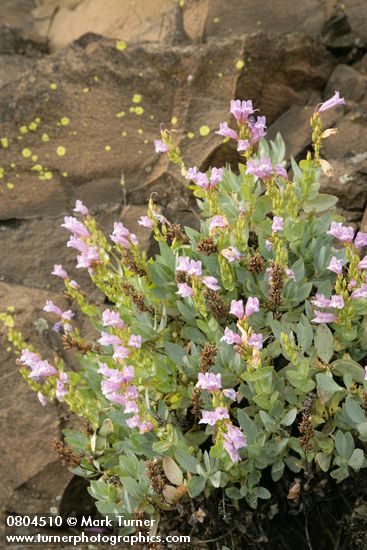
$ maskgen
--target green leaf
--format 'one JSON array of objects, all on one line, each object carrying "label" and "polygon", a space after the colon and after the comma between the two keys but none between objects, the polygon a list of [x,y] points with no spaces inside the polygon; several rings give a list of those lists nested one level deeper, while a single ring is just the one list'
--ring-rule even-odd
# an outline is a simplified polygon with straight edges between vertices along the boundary
[{"label": "green leaf", "polygon": [[185,349],[178,345],[170,342],[167,342],[164,344],[164,348],[168,356],[174,363],[178,365],[182,365],[183,363],[183,359],[186,355],[187,357],[187,351],[186,353]]},{"label": "green leaf", "polygon": [[275,462],[274,462],[271,469],[271,476],[274,482],[278,481],[282,476],[284,471],[285,465],[286,464],[282,461],[284,460],[279,460]]},{"label": "green leaf", "polygon": [[348,418],[355,424],[359,424],[365,422],[365,414],[360,404],[355,400],[349,396],[348,396],[345,401],[343,408]]},{"label": "green leaf", "polygon": [[349,431],[344,433],[340,430],[338,430],[335,437],[335,447],[339,455],[344,459],[349,460],[355,448],[353,437]]},{"label": "green leaf", "polygon": [[316,349],[318,356],[323,362],[328,363],[331,359],[333,355],[334,351],[334,340],[333,335],[328,326],[324,324],[322,324],[317,327],[315,336],[314,341]]},{"label": "green leaf", "polygon": [[301,319],[298,325],[296,331],[298,343],[303,351],[306,352],[308,351],[312,344],[313,338],[313,328],[306,316],[302,313]]},{"label": "green leaf", "polygon": [[356,471],[359,471],[361,468],[365,466],[365,459],[364,454],[362,449],[355,449],[352,454],[348,462],[348,465]]},{"label": "green leaf", "polygon": [[198,476],[194,476],[189,480],[188,485],[189,496],[190,495],[192,499],[193,498],[197,497],[204,489],[206,484],[206,479],[203,477]]},{"label": "green leaf", "polygon": [[286,414],[283,418],[281,422],[282,425],[286,426],[290,426],[294,421],[297,415],[297,410],[298,409],[294,408],[289,411]]},{"label": "green leaf", "polygon": [[257,438],[258,432],[256,425],[251,419],[243,410],[239,409],[238,412],[238,421],[240,425],[246,436],[247,440],[249,444],[254,444]]},{"label": "green leaf", "polygon": [[326,472],[330,469],[331,457],[322,452],[318,452],[316,455],[316,460],[319,466],[322,471]]},{"label": "green leaf", "polygon": [[333,207],[338,202],[338,198],[332,195],[324,194],[321,193],[313,199],[308,201],[304,206],[304,212],[310,212],[314,211],[317,212],[321,212]]},{"label": "green leaf", "polygon": [[341,376],[344,376],[344,374],[349,373],[353,376],[353,378],[356,382],[363,383],[364,381],[364,369],[356,362],[351,359],[345,358],[347,359],[338,359],[334,361],[331,365],[333,372]]},{"label": "green leaf", "polygon": [[174,454],[176,459],[182,468],[187,471],[192,473],[196,473],[197,469],[196,468],[199,463],[198,459],[194,456],[180,449],[175,448],[174,450]]},{"label": "green leaf", "polygon": [[345,390],[335,382],[331,376],[325,373],[316,373],[317,389],[317,395],[321,403],[321,404],[325,404],[338,392],[343,392],[344,394]]}]

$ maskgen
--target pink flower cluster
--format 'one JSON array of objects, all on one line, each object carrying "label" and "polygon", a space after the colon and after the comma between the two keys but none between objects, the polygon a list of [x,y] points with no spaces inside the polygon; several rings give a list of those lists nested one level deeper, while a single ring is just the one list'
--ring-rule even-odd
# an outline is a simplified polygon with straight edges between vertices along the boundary
[{"label": "pink flower cluster", "polygon": [[[33,379],[40,384],[44,383],[47,378],[56,377],[56,396],[59,401],[63,401],[68,391],[67,387],[68,377],[66,373],[60,372],[46,360],[42,360],[36,353],[30,351],[30,350],[26,348],[22,350],[19,360],[22,364],[30,369],[29,378]],[[42,405],[47,404],[48,400],[46,396],[42,392],[38,392],[38,398]]]},{"label": "pink flower cluster", "polygon": [[221,374],[216,374],[208,372],[204,373],[199,372],[198,377],[198,381],[196,387],[210,391],[218,391],[221,387]]},{"label": "pink flower cluster", "polygon": [[278,164],[273,168],[270,158],[266,157],[263,157],[258,160],[254,159],[247,162],[247,166],[246,173],[257,177],[261,179],[268,179],[275,175],[280,176],[287,179],[287,172],[285,168]]},{"label": "pink flower cluster", "polygon": [[221,255],[225,258],[226,258],[229,263],[232,263],[236,261],[240,261],[242,257],[242,255],[239,251],[235,246],[232,245],[227,248],[226,248],[221,251]]},{"label": "pink flower cluster", "polygon": [[217,185],[221,181],[223,177],[223,168],[214,168],[216,167],[211,168],[209,176],[205,173],[198,171],[196,167],[192,167],[187,170],[186,179],[192,180],[198,186],[204,189],[211,189]]},{"label": "pink flower cluster", "polygon": [[259,301],[257,297],[249,297],[247,301],[245,307],[242,300],[232,300],[230,309],[230,313],[237,317],[240,320],[250,317],[254,313],[259,312]]},{"label": "pink flower cluster", "polygon": [[[113,355],[113,359],[117,361],[122,361],[128,357],[131,353],[131,348],[140,349],[142,342],[142,337],[139,335],[131,334],[125,346],[120,336],[102,331],[100,339],[97,341],[103,346],[112,346],[114,351]],[[120,329],[124,329],[125,325],[123,320],[120,317],[118,313],[107,308],[102,315],[102,322],[104,327],[110,327]]]},{"label": "pink flower cluster", "polygon": [[135,385],[131,385],[134,375],[134,367],[130,365],[124,366],[122,370],[114,369],[109,368],[106,363],[99,363],[99,367],[98,371],[103,377],[101,384],[102,393],[110,402],[123,406],[125,414],[133,413],[134,415],[127,420],[127,425],[131,428],[138,427],[141,434],[153,429],[153,425],[149,422],[142,421],[139,414],[139,409],[137,401],[139,393],[138,389]]},{"label": "pink flower cluster", "polygon": [[247,446],[247,442],[246,438],[239,428],[234,426],[230,423],[226,423],[227,431],[223,433],[224,440],[223,445],[230,457],[233,462],[236,463],[240,461],[239,449]]},{"label": "pink flower cluster", "polygon": [[[245,151],[247,150],[265,136],[266,118],[262,116],[256,118],[252,115],[255,113],[251,100],[246,101],[236,100],[232,100],[230,104],[230,112],[235,118],[240,130],[239,134],[234,130],[229,127],[227,122],[220,123],[220,127],[216,134],[233,139],[237,142],[237,151]],[[245,139],[243,131],[245,126],[247,131],[245,133],[247,137]]]},{"label": "pink flower cluster", "polygon": [[[176,267],[176,271],[181,271],[186,273],[191,276],[196,276],[194,277],[200,278],[201,282],[208,288],[214,291],[221,289],[216,278],[212,276],[202,276],[202,261],[196,261],[185,256],[180,256]],[[194,295],[193,289],[186,283],[178,283],[178,291],[179,292],[175,293],[184,298],[190,297]]]},{"label": "pink flower cluster", "polygon": [[122,222],[115,222],[113,227],[113,231],[110,237],[113,242],[118,245],[126,249],[129,249],[131,244],[135,246],[138,245],[138,240],[135,234],[130,232],[123,224]]},{"label": "pink flower cluster", "polygon": [[64,312],[50,300],[47,300],[45,305],[43,309],[46,312],[53,313],[59,317],[60,317],[61,321],[55,324],[53,328],[56,332],[60,332],[61,329],[63,329],[65,333],[72,331],[72,325],[66,321],[70,321],[74,317],[74,313],[70,309]]}]

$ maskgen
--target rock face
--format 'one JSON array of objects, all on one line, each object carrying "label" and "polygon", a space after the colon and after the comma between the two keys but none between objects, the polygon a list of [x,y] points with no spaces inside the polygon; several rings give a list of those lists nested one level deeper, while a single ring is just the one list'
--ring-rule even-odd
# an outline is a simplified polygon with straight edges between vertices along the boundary
[{"label": "rock face", "polygon": [[[186,0],[181,8],[177,0],[125,0],[3,0],[0,15],[0,240],[2,255],[0,269],[0,308],[15,305],[17,326],[50,358],[57,353],[74,369],[74,359],[61,348],[56,335],[48,328],[38,333],[34,322],[42,318],[39,329],[51,322],[41,310],[47,298],[59,302],[62,283],[50,274],[54,263],[59,263],[90,292],[88,276],[75,269],[75,252],[65,246],[67,232],[59,227],[65,215],[70,214],[77,197],[85,202],[108,233],[114,221],[121,220],[135,233],[146,250],[150,245],[150,233],[135,222],[145,212],[147,200],[153,191],[165,215],[173,221],[195,226],[194,204],[178,171],[154,153],[153,140],[159,137],[160,123],[171,130],[187,164],[204,168],[238,160],[237,153],[214,132],[223,120],[229,121],[228,108],[230,98],[251,99],[268,119],[270,139],[282,131],[289,153],[298,158],[310,145],[309,120],[315,104],[327,98],[338,88],[347,99],[347,107],[324,115],[325,127],[338,126],[340,133],[329,138],[322,152],[334,167],[333,177],[321,180],[324,190],[340,196],[340,207],[352,223],[361,220],[366,201],[367,182],[366,123],[367,117],[366,74],[367,14],[364,0],[333,1],[305,0],[294,10],[294,1],[281,0],[275,5],[265,0],[229,0],[224,10],[220,0]],[[70,474],[59,466],[48,443],[59,435],[66,422],[63,409],[52,404],[43,409],[16,370],[14,359],[2,338],[0,358],[4,374],[3,405],[0,411],[7,447],[2,460],[3,471],[0,498],[8,510],[17,512],[38,511],[43,513],[53,506],[68,507],[62,497],[74,491]],[[103,298],[96,292],[92,296],[97,302]]]}]

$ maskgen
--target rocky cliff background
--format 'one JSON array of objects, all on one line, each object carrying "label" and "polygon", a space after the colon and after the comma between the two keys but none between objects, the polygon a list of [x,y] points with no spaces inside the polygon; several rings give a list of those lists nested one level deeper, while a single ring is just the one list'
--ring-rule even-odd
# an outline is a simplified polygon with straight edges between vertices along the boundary
[{"label": "rocky cliff background", "polygon": [[[160,122],[175,129],[185,159],[203,169],[229,161],[235,163],[238,155],[213,132],[227,116],[231,98],[251,99],[269,121],[268,138],[282,132],[289,152],[297,159],[310,145],[309,119],[314,105],[338,89],[348,102],[345,109],[329,115],[328,125],[339,127],[339,133],[328,140],[322,155],[333,165],[334,174],[323,182],[325,190],[341,197],[339,206],[349,222],[366,227],[367,179],[367,0],[276,0],[184,0],[0,0],[0,310],[14,304],[17,326],[49,358],[58,353],[74,368],[73,354],[62,349],[47,315],[41,310],[47,298],[59,302],[63,284],[50,274],[54,263],[60,263],[88,288],[88,278],[74,271],[74,253],[65,247],[67,236],[60,226],[63,216],[70,213],[76,198],[82,199],[108,231],[115,220],[122,220],[150,248],[149,236],[136,223],[153,191],[165,215],[172,221],[196,224],[193,204],[179,174],[154,153],[153,140],[159,136]],[[82,481],[74,480],[50,448],[52,440],[60,437],[61,430],[73,422],[60,404],[42,407],[22,379],[4,337],[1,337],[0,357],[2,373],[0,418],[2,443],[0,498],[3,509],[12,512],[48,512],[51,508],[73,510],[85,493]]]}]

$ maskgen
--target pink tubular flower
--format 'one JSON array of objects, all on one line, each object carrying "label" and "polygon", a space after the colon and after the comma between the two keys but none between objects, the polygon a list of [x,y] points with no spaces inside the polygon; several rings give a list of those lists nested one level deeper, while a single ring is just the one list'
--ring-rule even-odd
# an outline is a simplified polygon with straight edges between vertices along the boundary
[{"label": "pink tubular flower", "polygon": [[77,250],[83,254],[86,254],[89,248],[86,242],[72,235],[69,239],[67,243],[67,247],[69,247],[73,248]]},{"label": "pink tubular flower", "polygon": [[202,278],[202,283],[208,288],[214,291],[216,291],[220,290],[220,285],[219,287],[218,281],[215,277],[211,276],[206,276]]},{"label": "pink tubular flower", "polygon": [[141,216],[137,223],[142,226],[149,229],[153,229],[154,227],[154,222],[147,216]]},{"label": "pink tubular flower", "polygon": [[72,233],[80,237],[84,237],[86,238],[90,237],[90,233],[83,223],[79,221],[74,217],[69,216],[65,216],[64,218],[64,222],[65,223],[60,226],[65,228]]},{"label": "pink tubular flower", "polygon": [[190,268],[190,258],[186,256],[182,256],[178,257],[178,262],[176,267],[176,271],[180,271],[187,272]]},{"label": "pink tubular flower", "polygon": [[362,248],[366,246],[367,246],[367,233],[362,232],[358,232],[355,238],[354,243],[355,247],[358,249]]},{"label": "pink tubular flower", "polygon": [[258,349],[262,349],[263,345],[263,338],[262,334],[252,333],[248,341],[248,345],[254,348]]},{"label": "pink tubular flower", "polygon": [[221,168],[212,167],[210,174],[210,187],[213,187],[219,183],[223,178],[223,169]]},{"label": "pink tubular flower", "polygon": [[353,299],[360,299],[367,298],[367,284],[362,284],[361,287],[353,291],[350,296],[352,300]]},{"label": "pink tubular flower", "polygon": [[264,157],[259,160],[254,159],[247,162],[246,174],[253,175],[259,178],[264,179],[270,178],[272,175],[273,169],[270,158]]},{"label": "pink tubular flower", "polygon": [[244,318],[244,308],[243,301],[241,300],[235,301],[237,300],[232,300],[230,309],[230,313],[235,316],[240,320]]},{"label": "pink tubular flower", "polygon": [[367,269],[367,254],[358,264],[358,268],[362,270],[363,270]]},{"label": "pink tubular flower", "polygon": [[226,122],[222,122],[224,123],[220,123],[220,127],[218,132],[217,130],[215,133],[224,137],[228,137],[234,139],[234,140],[238,140],[238,134],[232,129],[228,127],[228,123]]},{"label": "pink tubular flower", "polygon": [[161,140],[154,140],[154,145],[156,154],[157,153],[164,153],[169,151],[169,146],[166,144]]},{"label": "pink tubular flower", "polygon": [[224,333],[224,334],[221,339],[221,341],[223,341],[226,343],[231,345],[236,344],[240,345],[242,344],[242,340],[239,334],[236,333],[227,327],[226,326]]},{"label": "pink tubular flower", "polygon": [[67,273],[63,268],[61,264],[54,264],[54,267],[52,272],[50,273],[63,279],[69,278]]},{"label": "pink tubular flower", "polygon": [[178,285],[177,285],[179,290],[175,293],[184,298],[190,297],[194,295],[194,292],[192,288],[186,283],[178,283]]},{"label": "pink tubular flower", "polygon": [[245,122],[249,119],[247,118],[254,113],[253,105],[251,100],[246,101],[236,100],[231,100],[230,105],[230,113],[235,117],[237,121],[241,122]]},{"label": "pink tubular flower", "polygon": [[37,394],[38,399],[42,405],[43,406],[45,406],[48,402],[48,400],[46,396],[40,391]]},{"label": "pink tubular flower", "polygon": [[265,127],[266,129],[266,120],[265,116],[257,117],[257,119],[255,120],[249,120],[249,127],[251,131],[251,144],[254,144],[261,140],[266,134]]},{"label": "pink tubular flower", "polygon": [[321,113],[339,105],[343,105],[346,103],[345,102],[344,98],[340,98],[340,93],[336,90],[335,93],[333,97],[323,103],[317,108],[316,107],[316,112]]},{"label": "pink tubular flower", "polygon": [[315,316],[312,320],[313,322],[322,324],[325,323],[331,323],[337,321],[338,317],[332,313],[324,312],[318,311],[320,310],[315,310],[314,312]]},{"label": "pink tubular flower", "polygon": [[113,346],[117,346],[121,344],[121,340],[118,336],[110,334],[105,332],[101,332],[101,337],[98,341],[101,345],[106,346],[112,345]]},{"label": "pink tubular flower", "polygon": [[54,304],[51,300],[47,300],[46,303],[46,304],[43,309],[46,312],[54,313],[55,314],[60,317],[61,317],[63,312],[62,311],[59,307]]},{"label": "pink tubular flower", "polygon": [[330,262],[328,267],[327,265],[327,269],[337,274],[337,275],[341,275],[342,274],[343,260],[340,259],[339,261],[336,257],[337,256],[333,256]]},{"label": "pink tubular flower", "polygon": [[289,178],[288,177],[288,174],[286,169],[279,164],[278,163],[275,167],[275,173],[281,177],[282,177],[285,179]]},{"label": "pink tubular flower", "polygon": [[193,180],[198,186],[204,189],[208,189],[210,186],[209,178],[208,178],[207,174],[202,172],[198,172]]},{"label": "pink tubular flower", "polygon": [[118,313],[118,312],[110,310],[111,309],[106,309],[102,314],[102,320],[103,326],[110,326],[121,329],[124,328],[124,322],[120,317]]},{"label": "pink tubular flower", "polygon": [[249,297],[246,304],[245,309],[245,316],[248,317],[252,315],[254,313],[259,312],[259,301],[257,297]]},{"label": "pink tubular flower", "polygon": [[199,422],[199,424],[209,424],[209,425],[213,426],[220,420],[229,418],[229,414],[227,409],[224,407],[218,407],[213,411],[202,411],[202,418]]},{"label": "pink tubular flower", "polygon": [[343,297],[338,295],[334,295],[329,299],[324,296],[325,295],[320,294],[316,294],[315,298],[311,299],[311,303],[317,307],[326,308],[330,308],[343,309],[344,305],[344,301]]},{"label": "pink tubular flower", "polygon": [[178,263],[176,269],[176,271],[182,271],[186,272],[190,275],[199,276],[197,277],[201,276],[202,272],[202,264],[200,260],[198,261],[192,260],[186,256],[182,256],[178,258]]},{"label": "pink tubular flower", "polygon": [[201,371],[198,375],[198,381],[196,385],[196,387],[210,391],[218,391],[221,387],[221,374],[215,374],[207,372],[205,373],[201,373]]},{"label": "pink tubular flower", "polygon": [[67,385],[68,381],[68,376],[65,372],[61,372],[56,382],[56,395],[57,399],[61,402],[63,402],[66,395],[67,395],[68,391]]},{"label": "pink tubular flower", "polygon": [[336,221],[332,222],[330,228],[327,232],[327,234],[329,234],[333,236],[339,240],[343,242],[352,242],[354,237],[354,231],[353,227],[349,226],[347,227],[343,226],[341,222],[334,222]]},{"label": "pink tubular flower", "polygon": [[275,233],[281,231],[283,231],[284,225],[284,221],[282,217],[278,216],[274,216],[272,226],[272,232]]},{"label": "pink tubular flower", "polygon": [[294,281],[296,281],[295,274],[293,270],[288,268],[287,269],[286,267],[285,272],[288,278]]},{"label": "pink tubular flower", "polygon": [[115,346],[114,348],[113,359],[117,361],[119,360],[123,360],[130,355],[130,350],[127,348],[123,346]]},{"label": "pink tubular flower", "polygon": [[113,231],[110,237],[113,242],[127,249],[129,246],[130,231],[120,222],[115,222]]},{"label": "pink tubular flower", "polygon": [[89,268],[93,266],[96,262],[100,261],[100,258],[98,250],[96,247],[87,247],[83,253],[82,254],[77,256],[77,263],[76,267],[79,268]]},{"label": "pink tubular flower", "polygon": [[237,397],[237,394],[235,390],[233,389],[224,389],[223,392],[224,396],[233,401],[235,401]]},{"label": "pink tubular flower", "polygon": [[271,241],[270,240],[266,240],[265,242],[265,246],[268,251],[272,251],[273,250],[273,246]]},{"label": "pink tubular flower", "polygon": [[215,215],[210,219],[209,228],[211,234],[216,228],[221,228],[221,229],[229,227],[228,226],[228,222],[224,216],[220,215]]},{"label": "pink tubular flower", "polygon": [[249,140],[245,139],[246,140],[238,140],[237,149],[238,152],[246,151],[250,148],[251,144]]},{"label": "pink tubular flower", "polygon": [[240,260],[242,256],[241,255],[237,248],[233,246],[231,246],[221,251],[222,256],[226,258],[228,262],[232,263],[232,262]]},{"label": "pink tubular flower", "polygon": [[74,212],[79,213],[86,216],[89,215],[89,211],[87,207],[85,206],[81,200],[76,200],[75,207],[73,210]]},{"label": "pink tubular flower", "polygon": [[224,441],[223,445],[230,457],[233,462],[239,462],[240,458],[238,451],[241,448],[247,446],[246,438],[239,428],[236,427],[229,423],[227,425],[227,433],[224,433],[223,436],[225,441]]},{"label": "pink tubular flower", "polygon": [[32,365],[31,368],[32,369],[28,376],[29,378],[33,378],[37,379],[41,381],[43,378],[47,378],[51,376],[56,376],[59,372],[46,360],[39,360],[37,363]]},{"label": "pink tubular flower", "polygon": [[128,342],[128,345],[135,348],[140,349],[142,344],[142,338],[140,335],[136,335],[132,334]]}]

